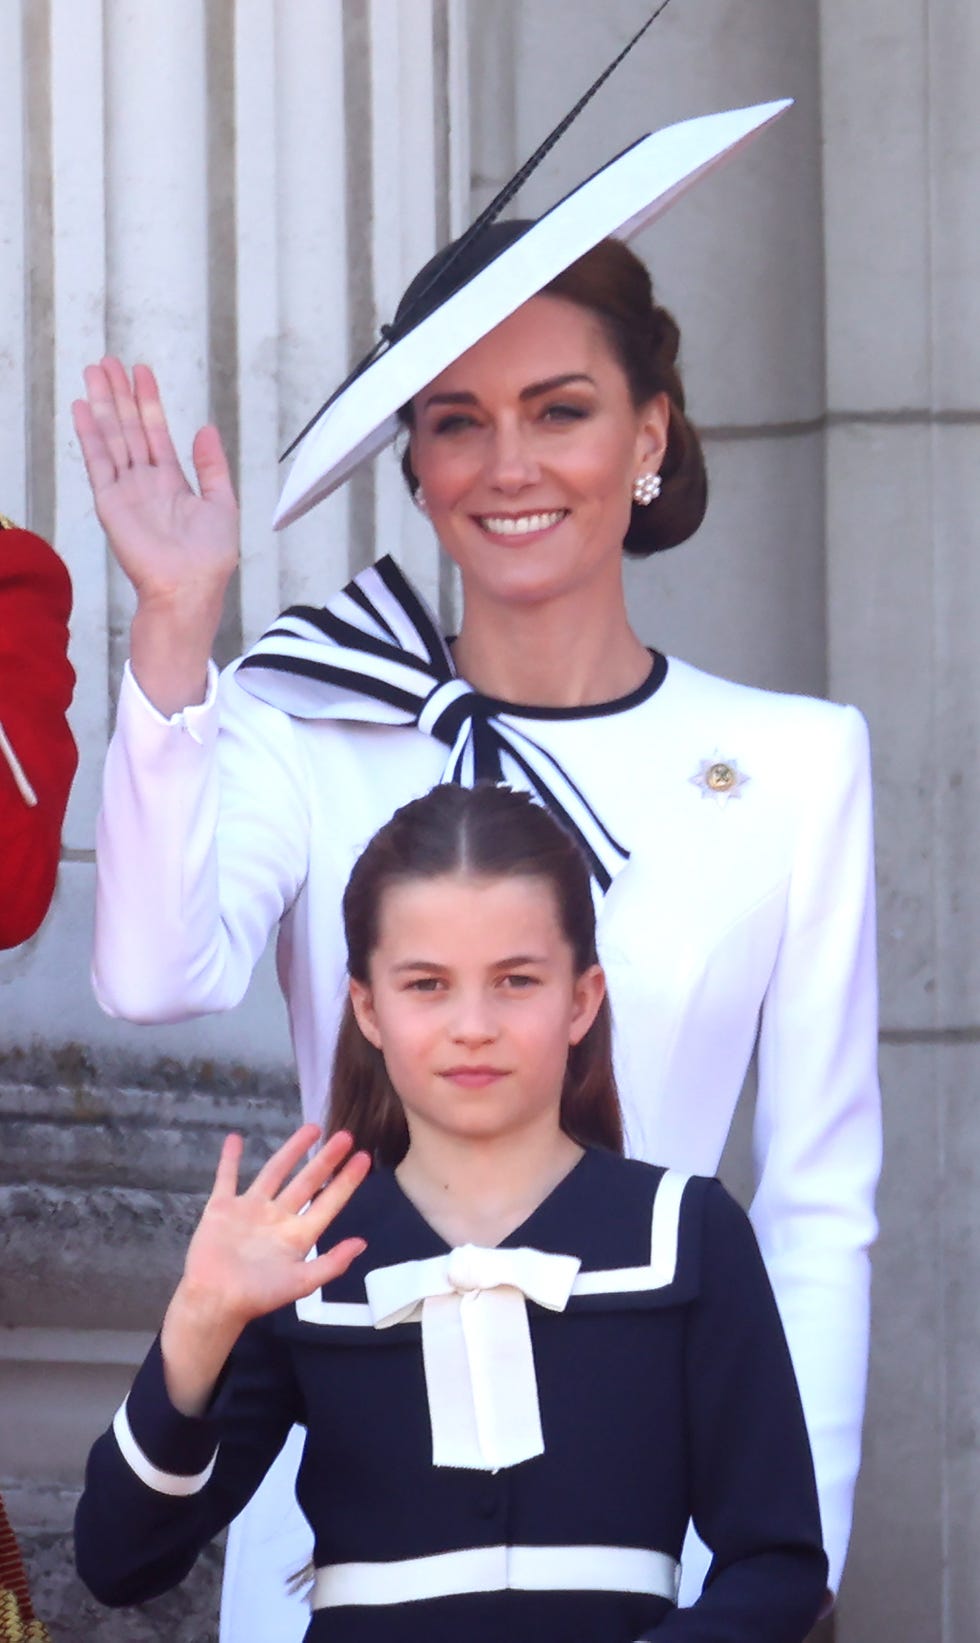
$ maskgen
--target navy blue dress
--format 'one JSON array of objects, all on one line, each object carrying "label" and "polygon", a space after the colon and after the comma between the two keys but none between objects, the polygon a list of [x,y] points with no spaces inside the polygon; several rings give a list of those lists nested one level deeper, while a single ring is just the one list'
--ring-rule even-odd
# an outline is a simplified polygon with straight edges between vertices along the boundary
[{"label": "navy blue dress", "polygon": [[[179,1583],[204,1545],[243,1507],[296,1421],[308,1429],[297,1494],[314,1531],[318,1587],[306,1643],[631,1643],[656,1636],[659,1643],[801,1643],[816,1617],[827,1579],[811,1460],[795,1379],[773,1297],[747,1218],[719,1184],[591,1150],[501,1247],[574,1255],[582,1264],[564,1311],[526,1302],[544,1453],[494,1471],[433,1464],[433,1433],[418,1321],[375,1328],[368,1313],[365,1277],[374,1269],[447,1255],[448,1247],[412,1206],[389,1171],[375,1171],[328,1232],[326,1244],[356,1233],[369,1241],[364,1255],[323,1294],[259,1321],[243,1333],[205,1418],[184,1418],[168,1403],[158,1344],[151,1349],[120,1415],[93,1448],[75,1525],[78,1571],[97,1598],[110,1605],[136,1604]],[[702,1599],[689,1610],[674,1607],[672,1577],[690,1518],[714,1555]]]}]

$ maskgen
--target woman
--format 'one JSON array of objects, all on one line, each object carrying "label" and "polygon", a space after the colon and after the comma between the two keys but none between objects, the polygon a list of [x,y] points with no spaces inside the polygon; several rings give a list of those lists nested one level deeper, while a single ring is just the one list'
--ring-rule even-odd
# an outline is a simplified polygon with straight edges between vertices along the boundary
[{"label": "woman", "polygon": [[[296,1418],[307,1430],[298,1488],[317,1543],[307,1643],[419,1643],[505,1637],[512,1643],[627,1643],[660,1636],[709,1643],[800,1643],[820,1603],[826,1571],[806,1429],[778,1316],[747,1221],[717,1183],[625,1160],[588,871],[571,837],[525,795],[482,784],[471,791],[444,785],[398,811],[356,862],[344,903],[351,987],[335,1063],[330,1128],[342,1117],[379,1166],[367,1183],[364,1151],[330,1179],[352,1144],[344,1128],[289,1182],[288,1173],[318,1132],[304,1127],[238,1196],[239,1138],[230,1138],[161,1333],[121,1411],[93,1451],[75,1528],[80,1571],[106,1602],[135,1603],[174,1584],[255,1485]],[[709,1587],[692,1609],[674,1609],[678,1553],[692,1515],[715,1552]]]},{"label": "woman", "polygon": [[[367,573],[330,611],[282,623],[218,689],[208,658],[236,549],[238,519],[217,432],[206,428],[194,445],[200,496],[191,491],[177,466],[153,376],[137,366],[132,386],[118,361],[91,368],[76,420],[101,519],[139,597],[101,818],[96,987],[105,1008],[131,1019],[165,1021],[237,1004],[268,936],[275,929],[306,1115],[319,1117],[345,992],[339,893],[358,850],[399,804],[422,793],[450,774],[491,774],[503,738],[502,773],[534,768],[536,784],[576,825],[606,886],[598,935],[618,1026],[617,1073],[632,1152],[704,1174],[716,1171],[754,1046],[759,1054],[753,1219],[790,1342],[810,1429],[834,1589],[843,1563],[858,1459],[867,1345],[868,1263],[878,1151],[870,803],[866,731],[856,710],[737,686],[650,651],[628,622],[621,551],[646,552],[686,539],[701,521],[705,492],[700,446],[684,414],[674,321],[653,302],[646,270],[619,243],[594,249],[439,374],[407,407],[407,467],[442,546],[461,570],[464,608],[449,679],[431,632],[425,640],[445,708],[434,725],[370,697],[360,723],[309,646],[363,626],[366,646],[391,664],[389,639],[425,622],[391,566]],[[472,738],[457,758],[454,716],[466,681],[477,693]]]}]

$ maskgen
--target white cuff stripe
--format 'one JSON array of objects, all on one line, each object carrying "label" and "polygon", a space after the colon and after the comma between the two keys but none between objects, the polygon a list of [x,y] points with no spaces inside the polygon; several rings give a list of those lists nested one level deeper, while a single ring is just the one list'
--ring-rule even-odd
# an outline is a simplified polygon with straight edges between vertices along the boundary
[{"label": "white cuff stripe", "polygon": [[210,1479],[216,1462],[218,1451],[217,1447],[207,1467],[201,1473],[194,1475],[168,1473],[155,1466],[147,1457],[135,1439],[128,1418],[127,1407],[125,1402],[118,1410],[113,1420],[113,1431],[121,1454],[133,1473],[148,1487],[158,1493],[175,1497],[186,1497],[200,1492]]},{"label": "white cuff stripe", "polygon": [[584,1545],[580,1546],[502,1546],[480,1547],[385,1563],[350,1563],[327,1566],[316,1571],[311,1605],[314,1610],[342,1606],[377,1606],[504,1590],[629,1592],[657,1596],[675,1603],[680,1569],[676,1560],[666,1554],[645,1549]]}]

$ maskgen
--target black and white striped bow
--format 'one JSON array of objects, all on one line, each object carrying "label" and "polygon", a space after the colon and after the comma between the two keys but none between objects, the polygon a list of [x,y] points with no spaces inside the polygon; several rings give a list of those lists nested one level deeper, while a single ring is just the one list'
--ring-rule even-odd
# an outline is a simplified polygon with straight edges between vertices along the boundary
[{"label": "black and white striped bow", "polygon": [[503,781],[531,792],[574,834],[585,854],[598,889],[604,893],[629,856],[596,815],[584,795],[551,754],[530,738],[501,703],[481,695],[457,675],[448,647],[429,608],[389,555],[360,573],[324,607],[295,606],[284,612],[241,661],[236,678],[248,692],[298,718],[348,719],[388,725],[414,725],[450,749],[443,780],[469,787],[481,780]]}]

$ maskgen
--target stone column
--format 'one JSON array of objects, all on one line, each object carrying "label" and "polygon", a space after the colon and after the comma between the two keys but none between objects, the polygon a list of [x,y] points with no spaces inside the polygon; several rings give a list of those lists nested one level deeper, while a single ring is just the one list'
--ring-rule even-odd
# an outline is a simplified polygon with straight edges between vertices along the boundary
[{"label": "stone column", "polygon": [[209,417],[221,427],[242,499],[243,557],[219,640],[219,661],[228,660],[290,601],[320,602],[377,551],[397,551],[447,616],[453,599],[430,532],[407,502],[392,454],[280,537],[269,526],[281,478],[279,454],[390,318],[399,292],[422,260],[469,217],[466,0],[362,0],[327,6],[319,0],[125,3],[121,0],[45,0],[0,21],[12,91],[2,116],[10,142],[2,192],[5,205],[0,423],[1,510],[51,536],[69,563],[75,586],[73,653],[79,678],[73,721],[81,756],[55,907],[42,935],[15,955],[0,956],[0,1048],[55,1041],[146,1061],[163,1054],[286,1067],[291,1059],[271,965],[262,967],[242,1014],[155,1033],[108,1022],[93,1005],[88,984],[94,827],[100,773],[133,601],[128,585],[105,551],[70,426],[69,403],[80,392],[82,366],[108,349],[156,364],[179,452],[188,462],[193,431]]},{"label": "stone column", "polygon": [[875,0],[858,7],[824,0],[821,11],[827,273],[829,658],[831,690],[859,700],[870,718],[876,766],[886,1155],[876,1273],[873,1365],[864,1468],[851,1567],[841,1606],[840,1637],[848,1643],[875,1637],[973,1643],[980,1614],[980,1475],[974,1438],[980,1414],[978,1355],[980,1112],[980,948],[976,848],[980,574],[976,471],[980,450],[980,308],[976,157],[980,128],[975,90],[980,61],[980,19],[968,0],[921,0],[899,7]]}]

